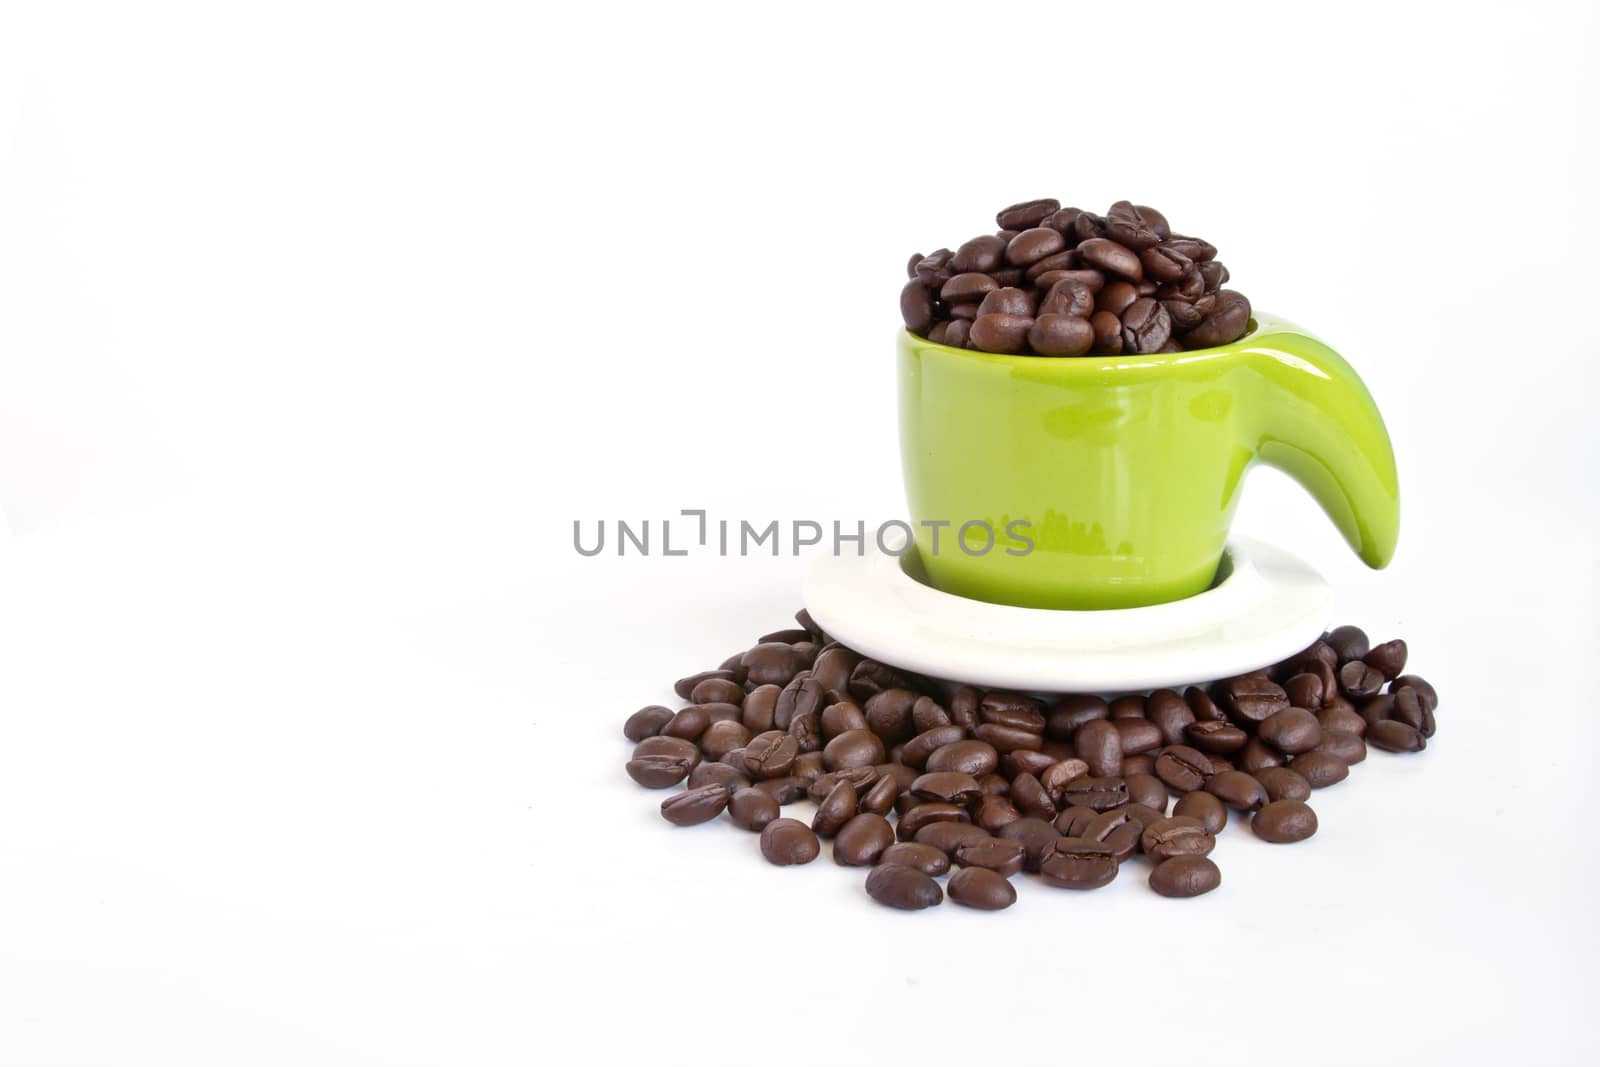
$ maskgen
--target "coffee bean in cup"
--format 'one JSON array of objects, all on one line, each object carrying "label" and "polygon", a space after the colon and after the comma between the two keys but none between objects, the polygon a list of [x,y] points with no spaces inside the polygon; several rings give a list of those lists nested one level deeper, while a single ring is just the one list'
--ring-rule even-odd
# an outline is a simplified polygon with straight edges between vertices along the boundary
[{"label": "coffee bean in cup", "polygon": [[[1065,358],[1127,354],[1138,355],[1208,348],[1232,343],[1247,332],[1252,314],[1248,298],[1222,286],[1230,277],[1208,241],[1173,233],[1165,215],[1153,208],[1119,200],[1102,216],[1044,199],[1014,204],[996,214],[997,232],[978,235],[955,248],[911,256],[900,300],[902,318],[909,331],[941,344],[999,354]],[[1399,650],[1381,649],[1375,668],[1394,678],[1405,663],[1403,643]]]}]

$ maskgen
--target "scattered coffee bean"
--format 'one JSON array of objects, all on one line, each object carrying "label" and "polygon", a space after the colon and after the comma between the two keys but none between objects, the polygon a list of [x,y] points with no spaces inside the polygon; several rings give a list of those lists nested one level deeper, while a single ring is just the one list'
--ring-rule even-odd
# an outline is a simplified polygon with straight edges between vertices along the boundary
[{"label": "scattered coffee bean", "polygon": [[1069,837],[1061,839],[1041,862],[1039,870],[1045,881],[1051,885],[1068,889],[1087,890],[1103,887],[1116,878],[1119,865],[1112,848],[1105,844],[1082,838]]},{"label": "scattered coffee bean", "polygon": [[780,805],[767,791],[751,787],[737,790],[730,797],[727,808],[731,820],[742,829],[754,832],[761,830],[780,816]]},{"label": "scattered coffee bean", "polygon": [[679,826],[697,825],[715,818],[725,810],[730,796],[723,785],[712,785],[679,793],[663,800],[660,807],[662,816],[668,821]]},{"label": "scattered coffee bean", "polygon": [[1159,894],[1166,897],[1183,898],[1198,896],[1216,889],[1221,883],[1221,871],[1209,857],[1197,855],[1180,855],[1165,860],[1158,864],[1150,875],[1149,884]]},{"label": "scattered coffee bean", "polygon": [[763,856],[771,863],[781,866],[806,864],[815,860],[820,853],[821,846],[817,836],[805,824],[793,819],[779,818],[767,824],[761,832],[760,845]]},{"label": "scattered coffee bean", "polygon": [[950,878],[947,891],[950,900],[961,905],[981,910],[1001,910],[1012,905],[1017,899],[1016,889],[1004,875],[983,866],[965,866]]},{"label": "scattered coffee bean", "polygon": [[862,813],[850,818],[838,831],[833,842],[833,858],[837,864],[847,866],[869,866],[875,864],[883,852],[895,843],[895,830],[888,820],[881,815],[870,813]]},{"label": "scattered coffee bean", "polygon": [[896,842],[882,852],[878,862],[882,865],[896,865],[912,867],[931,877],[941,876],[949,871],[951,866],[949,856],[942,850],[926,844],[907,842]]},{"label": "scattered coffee bean", "polygon": [[1143,852],[1159,860],[1181,855],[1205,855],[1210,853],[1215,845],[1215,836],[1197,819],[1185,816],[1174,816],[1159,820],[1144,828],[1140,842]]},{"label": "scattered coffee bean", "polygon": [[1251,823],[1251,829],[1259,838],[1274,843],[1292,843],[1302,841],[1312,836],[1317,830],[1317,819],[1314,811],[1302,801],[1288,798],[1270,802],[1255,813]]},{"label": "scattered coffee bean", "polygon": [[1243,771],[1227,770],[1213,775],[1206,783],[1205,790],[1222,801],[1229,807],[1243,811],[1255,811],[1269,801],[1265,789],[1255,777]]},{"label": "scattered coffee bean", "polygon": [[1217,797],[1210,792],[1194,791],[1181,796],[1173,808],[1173,815],[1197,819],[1214,836],[1224,829],[1228,820],[1227,806]]},{"label": "scattered coffee bean", "polygon": [[1350,774],[1348,765],[1335,756],[1325,752],[1313,751],[1295,757],[1290,764],[1290,768],[1306,780],[1312,789],[1322,789],[1344,780]]},{"label": "scattered coffee bean", "polygon": [[1287,767],[1270,767],[1255,772],[1255,776],[1265,789],[1269,802],[1285,799],[1306,800],[1311,794],[1311,784],[1296,771]]},{"label": "scattered coffee bean", "polygon": [[873,868],[866,881],[867,893],[879,904],[902,910],[919,910],[940,904],[943,899],[943,893],[939,885],[930,876],[912,867],[899,865],[880,865]]}]

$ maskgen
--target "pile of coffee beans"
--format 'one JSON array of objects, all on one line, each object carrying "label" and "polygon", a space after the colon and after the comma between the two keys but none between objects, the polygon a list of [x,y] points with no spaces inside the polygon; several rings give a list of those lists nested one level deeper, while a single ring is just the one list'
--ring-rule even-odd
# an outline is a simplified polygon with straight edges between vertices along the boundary
[{"label": "pile of coffee beans", "polygon": [[[1231,814],[1265,842],[1306,841],[1319,827],[1309,796],[1344,780],[1372,747],[1402,753],[1422,751],[1435,730],[1436,691],[1423,677],[1405,673],[1408,649],[1400,639],[1373,646],[1361,629],[1344,625],[1279,665],[1213,683],[1114,698],[1075,694],[1048,701],[1022,694],[943,685],[867,658],[832,640],[801,610],[797,627],[763,635],[754,646],[674,685],[685,707],[648,706],[628,717],[623,733],[635,746],[626,771],[640,785],[658,790],[687,784],[660,804],[663,818],[684,827],[723,817],[759,837],[760,853],[775,866],[804,865],[818,858],[827,839],[835,864],[867,868],[866,893],[888,907],[917,911],[950,900],[976,909],[1003,910],[1016,900],[1013,876],[1036,872],[1047,886],[1085,890],[1108,885],[1135,855],[1150,860],[1149,886],[1165,897],[1193,897],[1218,888],[1222,874],[1210,855]],[[813,804],[810,820],[784,816],[785,807]],[[935,880],[953,871],[945,889]]]},{"label": "pile of coffee beans", "polygon": [[998,232],[977,236],[956,248],[913,255],[907,267],[910,279],[901,292],[901,314],[908,329],[937,343],[995,353],[1064,357],[1172,352],[1226,345],[1245,334],[1252,314],[1249,300],[1237,291],[1221,288],[1230,275],[1209,242],[1173,233],[1164,215],[1152,208],[1120,200],[1103,216],[1044,199],[1015,204],[997,213]]}]

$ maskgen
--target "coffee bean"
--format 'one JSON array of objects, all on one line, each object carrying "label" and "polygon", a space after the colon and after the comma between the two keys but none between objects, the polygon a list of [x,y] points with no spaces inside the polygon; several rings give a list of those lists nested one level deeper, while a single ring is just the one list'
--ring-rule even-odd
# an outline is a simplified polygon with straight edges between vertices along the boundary
[{"label": "coffee bean", "polygon": [[1070,806],[1086,807],[1098,812],[1108,810],[1128,802],[1128,791],[1126,781],[1120,777],[1106,776],[1090,776],[1076,779],[1067,785],[1063,792],[1063,801]]},{"label": "coffee bean", "polygon": [[981,235],[962,244],[955,252],[950,261],[950,269],[956,273],[989,273],[1003,266],[1007,240],[995,235]]},{"label": "coffee bean", "polygon": [[670,787],[683,780],[690,772],[692,764],[687,758],[667,755],[647,755],[641,757],[637,756],[626,764],[627,773],[636,783],[647,788],[658,789]]},{"label": "coffee bean", "polygon": [[786,776],[800,752],[798,741],[786,734],[774,730],[756,736],[746,745],[743,760],[746,771],[751,778],[758,781]]},{"label": "coffee bean", "polygon": [[1044,226],[1036,226],[1021,231],[1010,240],[1005,253],[1007,261],[1015,266],[1024,268],[1049,256],[1053,256],[1066,249],[1066,238],[1057,230]]},{"label": "coffee bean", "polygon": [[711,785],[676,794],[663,800],[660,806],[661,814],[667,821],[679,826],[696,825],[710,820],[721,814],[727,806],[729,794],[723,785]]},{"label": "coffee bean", "polygon": [[804,779],[809,783],[813,782],[825,772],[822,752],[812,752],[798,755],[789,769],[789,774]]},{"label": "coffee bean", "polygon": [[1100,813],[1092,808],[1081,805],[1070,805],[1059,813],[1051,825],[1059,834],[1074,837],[1085,837],[1086,829]]},{"label": "coffee bean", "polygon": [[1081,242],[1077,250],[1082,261],[1089,265],[1123,277],[1133,282],[1137,282],[1143,279],[1143,269],[1137,254],[1126,246],[1105,238],[1096,237]]},{"label": "coffee bean", "polygon": [[1151,772],[1125,773],[1124,778],[1127,786],[1130,803],[1147,807],[1159,813],[1165,810],[1168,800],[1167,786]]},{"label": "coffee bean", "polygon": [[1087,319],[1065,314],[1046,313],[1033,320],[1027,336],[1028,343],[1035,354],[1052,357],[1078,357],[1088,353],[1094,342],[1094,330]]},{"label": "coffee bean", "polygon": [[921,799],[960,805],[965,805],[978,799],[983,793],[974,775],[953,771],[936,771],[923,774],[916,779],[910,791]]},{"label": "coffee bean", "polygon": [[1220,870],[1212,860],[1205,856],[1183,855],[1164,860],[1152,872],[1149,879],[1150,887],[1162,896],[1174,898],[1187,898],[1201,895],[1217,888],[1221,881]]},{"label": "coffee bean", "polygon": [[699,705],[715,703],[728,703],[736,706],[742,703],[745,695],[743,687],[729,679],[709,678],[701,681],[694,687],[689,698],[692,704]]},{"label": "coffee bean", "polygon": [[774,684],[762,684],[748,693],[741,708],[741,722],[753,736],[773,729],[773,722],[777,699],[781,693],[781,688]]},{"label": "coffee bean", "polygon": [[1281,753],[1258,738],[1251,738],[1236,756],[1236,764],[1238,769],[1254,774],[1265,768],[1283,766],[1286,759]]},{"label": "coffee bean", "polygon": [[1421,676],[1415,675],[1402,675],[1392,680],[1388,689],[1392,693],[1396,693],[1402,688],[1412,688],[1417,694],[1419,700],[1427,711],[1437,710],[1438,704],[1438,698],[1435,688]]},{"label": "coffee bean", "polygon": [[997,314],[1007,314],[1032,317],[1036,311],[1034,298],[1030,293],[1020,288],[1012,287],[1004,287],[988,292],[976,309],[976,315]]},{"label": "coffee bean", "polygon": [[1189,331],[1183,338],[1184,347],[1190,349],[1208,348],[1228,344],[1242,337],[1248,329],[1251,313],[1250,304],[1242,295],[1230,290],[1224,290],[1218,295],[1230,297],[1225,301],[1219,301],[1214,310],[1208,313],[1200,325]]},{"label": "coffee bean", "polygon": [[1112,848],[1102,843],[1080,838],[1068,837],[1058,842],[1048,856],[1044,857],[1040,865],[1040,872],[1047,884],[1062,888],[1085,890],[1103,887],[1115,879],[1119,866]]},{"label": "coffee bean", "polygon": [[1325,689],[1323,679],[1316,673],[1299,673],[1289,678],[1284,684],[1285,693],[1292,706],[1317,711],[1323,707]]},{"label": "coffee bean", "polygon": [[876,863],[883,852],[895,842],[895,831],[887,819],[880,815],[872,813],[856,814],[839,829],[834,839],[833,857],[836,864],[844,866],[870,866]]},{"label": "coffee bean", "polygon": [[1121,734],[1109,719],[1097,719],[1084,723],[1076,732],[1073,742],[1077,757],[1087,763],[1091,776],[1113,776],[1119,773],[1123,754]]},{"label": "coffee bean", "polygon": [[1023,817],[1022,812],[1005,796],[985,795],[971,808],[971,816],[975,824],[990,833],[996,833],[1011,823]]},{"label": "coffee bean", "polygon": [[920,828],[915,835],[915,842],[941,849],[953,857],[955,850],[963,845],[990,840],[991,835],[979,826],[962,822],[947,821],[931,823]]},{"label": "coffee bean", "polygon": [[787,732],[796,742],[799,752],[806,753],[819,751],[823,745],[819,713],[813,710],[794,715]]},{"label": "coffee bean", "polygon": [[1000,287],[993,277],[987,274],[975,272],[955,274],[940,289],[940,297],[946,304],[953,305],[964,303],[978,303],[989,293]]},{"label": "coffee bean", "polygon": [[1101,842],[1112,848],[1114,857],[1120,863],[1132,856],[1138,849],[1145,824],[1133,818],[1127,809],[1130,805],[1100,813],[1088,826],[1083,835],[1087,839]]},{"label": "coffee bean", "polygon": [[1239,727],[1226,721],[1199,720],[1188,725],[1183,731],[1184,741],[1190,746],[1209,755],[1223,755],[1237,751],[1245,746],[1251,738]]},{"label": "coffee bean", "polygon": [[1340,663],[1363,658],[1370,649],[1369,637],[1360,627],[1346,625],[1335,628],[1326,635],[1323,641],[1335,651]]},{"label": "coffee bean", "polygon": [[1112,205],[1105,217],[1106,232],[1110,238],[1127,247],[1136,251],[1152,248],[1171,235],[1170,227],[1162,214],[1153,208],[1134,205],[1124,200]]},{"label": "coffee bean", "polygon": [[1205,789],[1230,807],[1245,811],[1255,811],[1269,801],[1265,789],[1257,779],[1244,771],[1230,770],[1215,774],[1207,781]]},{"label": "coffee bean", "polygon": [[899,841],[916,841],[918,830],[937,822],[970,822],[970,815],[965,808],[953,804],[933,801],[920,803],[901,814],[897,826]]},{"label": "coffee bean", "polygon": [[1228,817],[1226,804],[1212,793],[1203,791],[1195,791],[1186,794],[1180,798],[1173,808],[1173,815],[1197,819],[1206,830],[1214,835],[1219,833],[1226,825]]},{"label": "coffee bean", "polygon": [[970,335],[972,345],[982,351],[1001,354],[1019,354],[1025,350],[1034,320],[1026,316],[990,314],[981,316],[974,321]]},{"label": "coffee bean", "polygon": [[1181,855],[1205,855],[1210,853],[1215,845],[1215,838],[1199,819],[1185,816],[1175,816],[1159,820],[1144,828],[1139,844],[1144,852],[1159,861]]},{"label": "coffee bean", "polygon": [[1311,793],[1310,783],[1296,771],[1288,767],[1271,767],[1255,772],[1255,776],[1265,790],[1269,802],[1284,799],[1307,800]]},{"label": "coffee bean", "polygon": [[794,819],[780,818],[768,823],[761,831],[760,846],[763,855],[769,862],[779,866],[807,864],[816,859],[821,849],[819,840],[809,827]]},{"label": "coffee bean", "polygon": [[1227,680],[1222,687],[1222,705],[1230,716],[1241,722],[1259,724],[1272,715],[1291,706],[1283,689],[1263,673],[1254,673],[1240,676]]},{"label": "coffee bean", "polygon": [[768,792],[752,787],[739,789],[731,794],[727,807],[731,820],[742,829],[754,832],[759,831],[780,816],[780,805]]},{"label": "coffee bean", "polygon": [[1073,757],[1067,759],[1056,761],[1039,774],[1038,779],[1040,784],[1053,803],[1060,801],[1067,786],[1073,781],[1090,774],[1086,761]]},{"label": "coffee bean", "polygon": [[1317,818],[1314,811],[1302,801],[1288,798],[1270,802],[1254,814],[1251,823],[1251,829],[1259,838],[1272,843],[1292,843],[1302,841],[1314,835],[1317,829]]},{"label": "coffee bean", "polygon": [[1363,658],[1363,662],[1380,672],[1386,680],[1391,680],[1403,673],[1408,653],[1406,643],[1402,640],[1392,640],[1372,648]]},{"label": "coffee bean", "polygon": [[673,718],[673,712],[661,705],[651,705],[640,709],[628,718],[624,726],[624,736],[630,741],[635,743],[659,734],[663,726]]},{"label": "coffee bean", "polygon": [[1174,745],[1164,748],[1156,760],[1155,775],[1176,792],[1185,793],[1201,788],[1211,773],[1211,764],[1207,755],[1187,745]]},{"label": "coffee bean", "polygon": [[885,748],[882,740],[869,729],[859,728],[845,731],[829,741],[823,749],[824,765],[829,771],[876,765],[885,759]]},{"label": "coffee bean", "polygon": [[1005,876],[984,866],[965,866],[952,876],[948,885],[949,900],[964,906],[987,911],[1002,910],[1012,905],[1017,897],[1016,890]]},{"label": "coffee bean", "polygon": [[1038,225],[1059,210],[1061,205],[1057,200],[1047,198],[1014,204],[998,212],[996,216],[996,224],[1003,229],[1024,230]]},{"label": "coffee bean", "polygon": [[879,865],[895,865],[913,868],[931,877],[943,875],[950,870],[951,864],[948,855],[943,851],[928,845],[910,842],[898,842],[891,845],[879,855]]},{"label": "coffee bean", "polygon": [[1186,689],[1183,695],[1186,702],[1195,716],[1197,721],[1226,721],[1226,716],[1222,710],[1205,690],[1197,686],[1191,686]]},{"label": "coffee bean", "polygon": [[1339,673],[1339,684],[1344,693],[1353,700],[1362,701],[1373,697],[1378,694],[1385,680],[1382,672],[1361,660],[1352,660],[1341,667]]},{"label": "coffee bean", "polygon": [[1023,750],[1037,751],[1043,743],[1041,735],[1027,730],[990,723],[983,723],[978,726],[974,732],[979,740],[986,742],[1002,755]]},{"label": "coffee bean", "polygon": [[692,742],[701,735],[710,724],[709,714],[700,706],[691,706],[680,710],[661,728],[660,736],[676,738]]},{"label": "coffee bean", "polygon": [[869,729],[881,739],[886,747],[909,741],[914,734],[912,712],[920,695],[909,689],[897,687],[880,690],[868,699],[865,709]]},{"label": "coffee bean", "polygon": [[1054,818],[1056,811],[1055,805],[1050,796],[1035,776],[1029,773],[1018,774],[1012,781],[1009,797],[1012,804],[1024,815],[1045,820]]},{"label": "coffee bean", "polygon": [[939,747],[928,756],[925,766],[927,771],[934,772],[952,771],[977,776],[994,771],[998,764],[999,754],[993,745],[981,740],[957,740]]},{"label": "coffee bean", "polygon": [[1098,719],[1106,719],[1109,714],[1109,705],[1100,697],[1083,695],[1063,698],[1051,707],[1047,717],[1046,733],[1051,739],[1064,742],[1072,740],[1075,733],[1084,723]]},{"label": "coffee bean", "polygon": [[1415,752],[1423,750],[1427,743],[1420,731],[1399,721],[1387,719],[1370,725],[1365,737],[1368,742],[1381,749],[1392,752]]},{"label": "coffee bean", "polygon": [[1259,724],[1258,736],[1284,753],[1291,755],[1307,752],[1317,747],[1322,738],[1321,725],[1313,713],[1298,707],[1289,707],[1270,716]]},{"label": "coffee bean", "polygon": [[1352,766],[1363,761],[1366,757],[1366,746],[1361,737],[1353,732],[1340,730],[1325,730],[1315,752],[1327,754],[1337,759],[1347,766]]},{"label": "coffee bean", "polygon": [[951,858],[960,867],[978,867],[988,869],[1004,877],[1009,877],[1023,870],[1025,855],[1024,847],[1020,842],[993,837],[980,841],[970,841],[957,846]]},{"label": "coffee bean", "polygon": [[934,302],[932,293],[920,280],[914,279],[907,282],[902,289],[900,299],[900,308],[905,327],[913,333],[925,334],[934,322]]},{"label": "coffee bean", "polygon": [[820,722],[823,736],[830,741],[847,732],[858,730],[865,731],[868,727],[867,719],[863,710],[854,701],[847,700],[825,706],[821,713]]},{"label": "coffee bean", "polygon": [[749,739],[749,732],[740,721],[720,721],[712,724],[700,737],[698,743],[705,757],[710,760],[719,760],[729,752],[745,746]]},{"label": "coffee bean", "polygon": [[1161,282],[1175,282],[1194,268],[1193,262],[1181,253],[1169,248],[1157,246],[1148,248],[1140,253],[1140,261],[1146,277]]},{"label": "coffee bean", "polygon": [[1331,731],[1342,731],[1354,733],[1358,736],[1364,735],[1367,728],[1366,720],[1358,713],[1353,708],[1342,694],[1337,694],[1334,701],[1316,715],[1325,735]]},{"label": "coffee bean", "polygon": [[794,677],[781,691],[775,705],[773,715],[773,728],[787,732],[795,717],[808,713],[819,713],[826,702],[826,696],[819,682],[808,674],[802,673]]},{"label": "coffee bean", "polygon": [[1161,728],[1147,719],[1139,718],[1114,719],[1113,724],[1120,737],[1121,752],[1124,757],[1151,752],[1163,747],[1164,739]]},{"label": "coffee bean", "polygon": [[1000,829],[996,836],[1021,843],[1024,848],[1024,870],[1037,871],[1042,860],[1054,846],[1061,836],[1050,823],[1034,818],[1022,818],[1008,824]]},{"label": "coffee bean", "polygon": [[723,763],[702,761],[688,776],[687,788],[692,790],[714,785],[720,785],[731,794],[737,790],[750,786],[751,782],[745,775],[731,766]]},{"label": "coffee bean", "polygon": [[940,904],[943,898],[942,890],[931,877],[911,867],[896,865],[881,865],[873,869],[866,879],[867,893],[879,904],[902,910],[919,910]]},{"label": "coffee bean", "polygon": [[753,787],[768,794],[780,805],[792,803],[806,797],[809,783],[806,779],[794,776],[784,776],[755,782]]},{"label": "coffee bean", "polygon": [[1121,315],[1123,331],[1123,350],[1130,353],[1147,354],[1159,351],[1167,342],[1171,335],[1171,321],[1167,310],[1158,302],[1148,297],[1141,297],[1128,306]]},{"label": "coffee bean", "polygon": [[857,814],[859,805],[858,792],[850,781],[837,781],[820,803],[811,823],[811,829],[821,838],[831,838],[851,819]]},{"label": "coffee bean", "polygon": [[884,775],[860,798],[858,810],[886,816],[893,810],[894,804],[900,792],[899,784],[892,775]]}]

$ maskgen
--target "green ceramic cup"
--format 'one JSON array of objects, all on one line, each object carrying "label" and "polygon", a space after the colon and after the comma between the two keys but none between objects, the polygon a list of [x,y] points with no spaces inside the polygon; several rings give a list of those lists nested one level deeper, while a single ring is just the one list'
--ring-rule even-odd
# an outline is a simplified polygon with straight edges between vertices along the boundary
[{"label": "green ceramic cup", "polygon": [[1212,349],[1168,354],[1067,359],[995,355],[943,346],[902,330],[898,366],[902,462],[919,564],[931,584],[946,592],[993,603],[1060,609],[1124,608],[1178,600],[1205,590],[1215,578],[1246,473],[1258,462],[1284,470],[1309,491],[1366,564],[1381,569],[1393,557],[1399,522],[1398,479],[1388,434],[1372,397],[1350,366],[1334,351],[1288,322],[1262,315],[1238,342]]}]

